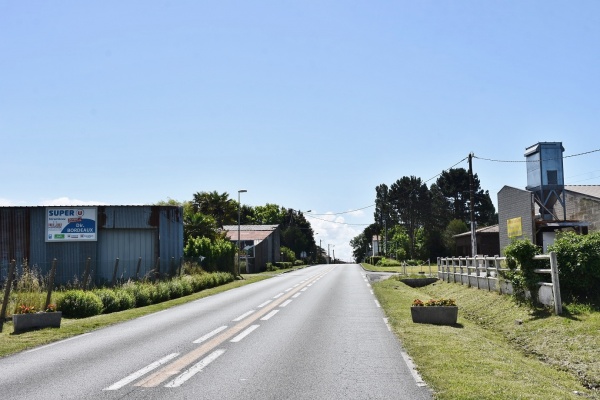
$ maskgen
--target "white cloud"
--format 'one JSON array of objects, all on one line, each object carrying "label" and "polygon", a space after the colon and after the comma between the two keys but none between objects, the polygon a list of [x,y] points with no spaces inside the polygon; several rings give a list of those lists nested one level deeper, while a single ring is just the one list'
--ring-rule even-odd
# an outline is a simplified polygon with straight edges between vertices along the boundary
[{"label": "white cloud", "polygon": [[350,241],[362,232],[362,226],[357,226],[349,225],[346,221],[345,217],[341,215],[335,215],[330,212],[325,214],[312,217],[309,215],[305,214],[312,227],[314,233],[318,233],[314,236],[316,241],[327,253],[328,249],[332,258],[334,256],[338,259],[349,262],[354,262]]}]

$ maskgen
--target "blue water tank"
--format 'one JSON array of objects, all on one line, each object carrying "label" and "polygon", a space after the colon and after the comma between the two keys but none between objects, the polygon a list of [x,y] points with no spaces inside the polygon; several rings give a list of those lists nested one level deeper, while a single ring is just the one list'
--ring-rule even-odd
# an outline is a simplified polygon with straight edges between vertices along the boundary
[{"label": "blue water tank", "polygon": [[564,190],[563,154],[564,150],[561,142],[541,142],[527,148],[525,152],[527,171],[527,184],[526,189],[535,193],[536,199],[540,204],[541,208],[541,213],[545,214],[552,209],[557,200],[561,200],[561,194]]}]

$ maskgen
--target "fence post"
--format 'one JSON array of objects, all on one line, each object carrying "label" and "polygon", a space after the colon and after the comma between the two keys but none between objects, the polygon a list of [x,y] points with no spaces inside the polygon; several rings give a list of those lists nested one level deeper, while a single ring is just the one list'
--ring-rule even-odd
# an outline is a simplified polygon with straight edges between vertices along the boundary
[{"label": "fence post", "polygon": [[137,280],[139,279],[139,275],[141,267],[142,257],[139,257],[136,269],[136,273],[135,278]]},{"label": "fence post", "polygon": [[112,286],[114,287],[116,284],[116,280],[118,269],[119,262],[119,258],[117,257],[115,261],[115,263],[112,280]]},{"label": "fence post", "polygon": [[553,297],[555,308],[555,313],[558,315],[562,314],[562,303],[560,289],[559,278],[557,256],[553,250],[550,254],[551,275],[553,291]]},{"label": "fence post", "polygon": [[91,257],[88,257],[86,261],[86,264],[84,272],[83,281],[83,289],[84,291],[87,290],[87,286],[90,274]]},{"label": "fence post", "polygon": [[6,315],[6,310],[8,305],[10,293],[12,286],[14,278],[14,273],[16,264],[16,260],[12,260],[10,264],[7,278],[6,285],[2,307],[0,311],[0,332],[2,332],[4,322]]},{"label": "fence post", "polygon": [[57,260],[55,257],[52,262],[52,265],[49,278],[47,295],[44,309],[46,310],[51,301],[51,296],[54,284],[55,276],[56,272]]}]

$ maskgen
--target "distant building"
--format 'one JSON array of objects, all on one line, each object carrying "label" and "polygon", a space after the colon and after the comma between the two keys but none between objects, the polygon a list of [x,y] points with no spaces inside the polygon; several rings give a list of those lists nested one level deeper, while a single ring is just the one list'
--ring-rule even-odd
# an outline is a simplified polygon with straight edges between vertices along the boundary
[{"label": "distant building", "polygon": [[[476,230],[476,243],[477,251],[479,255],[491,256],[500,255],[499,226],[497,225],[492,226],[480,228]],[[454,235],[456,246],[456,254],[453,256],[466,257],[472,257],[471,242],[471,231],[455,235]]]},{"label": "distant building", "polygon": [[[247,256],[246,273],[252,273],[260,272],[266,270],[266,264],[278,262],[281,260],[280,249],[280,230],[279,225],[241,225],[239,232],[240,240],[242,249],[247,249],[242,257],[245,260]],[[238,238],[238,225],[227,225],[222,227],[226,234],[227,238],[231,241],[237,244]]]}]

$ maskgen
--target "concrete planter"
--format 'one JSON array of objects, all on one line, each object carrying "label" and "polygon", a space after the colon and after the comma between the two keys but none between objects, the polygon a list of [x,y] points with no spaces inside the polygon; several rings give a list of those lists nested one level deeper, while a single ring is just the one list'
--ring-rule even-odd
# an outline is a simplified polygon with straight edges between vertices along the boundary
[{"label": "concrete planter", "polygon": [[51,327],[59,328],[60,326],[62,316],[62,312],[59,311],[55,312],[46,312],[26,314],[13,314],[12,318],[13,322],[14,333],[20,333],[29,330]]},{"label": "concrete planter", "polygon": [[411,315],[414,323],[421,323],[441,325],[453,325],[457,323],[458,310],[458,306],[413,306],[411,309]]}]

